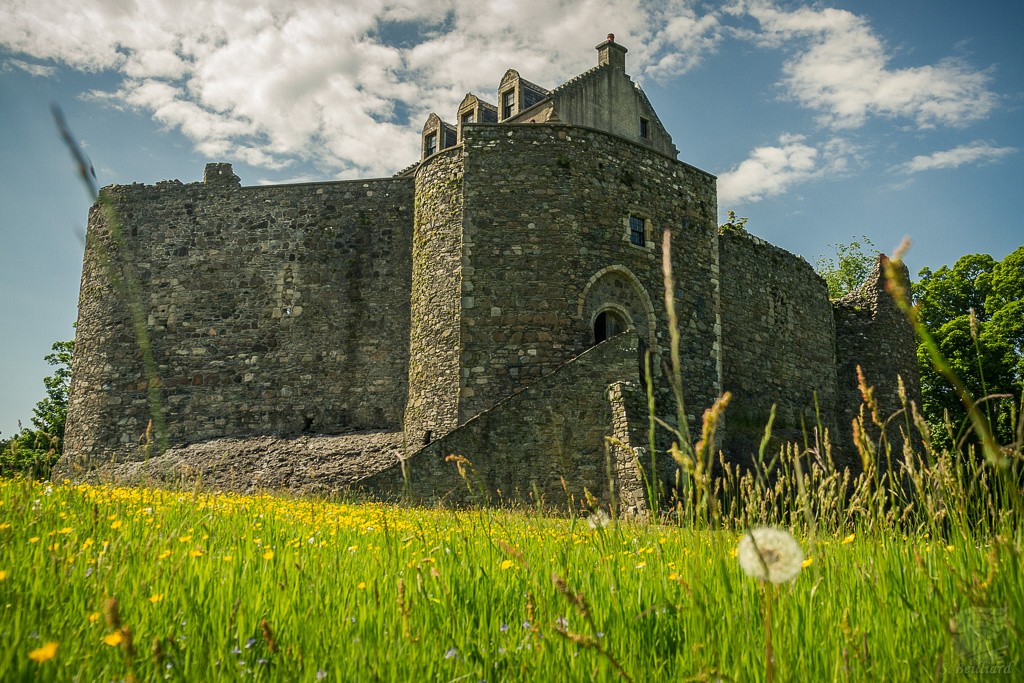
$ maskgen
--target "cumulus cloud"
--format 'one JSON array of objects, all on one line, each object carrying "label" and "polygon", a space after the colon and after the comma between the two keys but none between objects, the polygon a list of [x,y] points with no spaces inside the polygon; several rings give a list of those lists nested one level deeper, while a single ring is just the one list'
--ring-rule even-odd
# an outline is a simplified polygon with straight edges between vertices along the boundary
[{"label": "cumulus cloud", "polygon": [[[418,131],[430,110],[450,118],[466,91],[475,91],[489,101],[504,70],[514,66],[527,78],[546,86],[556,85],[596,63],[592,49],[611,30],[629,47],[633,74],[674,75],[693,67],[711,46],[701,36],[715,31],[715,20],[697,16],[691,0],[652,3],[645,0],[520,0],[514,4],[471,0],[268,0],[256,4],[243,0],[198,3],[184,10],[177,0],[129,2],[122,0],[8,0],[0,30],[0,46],[20,55],[62,63],[84,71],[116,70],[123,78],[117,88],[87,95],[116,106],[138,108],[169,128],[181,130],[205,156],[246,161],[269,169],[284,168],[300,158],[340,177],[385,175],[416,158]],[[17,68],[32,68],[28,62],[17,61]]]},{"label": "cumulus cloud", "polygon": [[857,147],[843,138],[833,138],[816,146],[809,144],[805,135],[783,134],[776,145],[768,145],[755,148],[745,160],[729,171],[720,175],[718,181],[718,194],[720,206],[725,206],[741,202],[754,202],[784,193],[796,184],[827,176],[834,177],[847,172],[860,158]]},{"label": "cumulus cloud", "polygon": [[948,150],[935,152],[929,155],[917,155],[908,162],[899,165],[890,170],[907,173],[914,173],[927,170],[954,168],[967,164],[983,163],[996,161],[1019,150],[1013,147],[996,147],[982,141],[976,141],[969,144],[956,147]]},{"label": "cumulus cloud", "polygon": [[866,19],[848,11],[816,6],[785,10],[766,0],[741,0],[727,9],[731,15],[750,15],[759,25],[759,30],[738,30],[736,34],[768,47],[780,47],[795,53],[786,61],[782,83],[788,94],[805,106],[821,112],[820,122],[836,128],[853,128],[862,126],[870,116],[910,118],[920,129],[944,125],[961,126],[985,118],[997,104],[997,97],[989,88],[990,75],[952,57],[934,64],[902,68],[892,67],[891,56],[882,40],[874,33]]}]

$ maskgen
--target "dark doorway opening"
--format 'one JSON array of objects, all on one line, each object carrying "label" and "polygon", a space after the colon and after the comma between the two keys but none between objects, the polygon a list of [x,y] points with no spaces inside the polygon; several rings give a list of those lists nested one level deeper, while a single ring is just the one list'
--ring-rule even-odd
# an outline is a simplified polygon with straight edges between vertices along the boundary
[{"label": "dark doorway opening", "polygon": [[600,343],[608,339],[625,331],[627,327],[625,320],[617,312],[610,310],[605,310],[598,314],[594,323],[594,336],[595,344]]}]

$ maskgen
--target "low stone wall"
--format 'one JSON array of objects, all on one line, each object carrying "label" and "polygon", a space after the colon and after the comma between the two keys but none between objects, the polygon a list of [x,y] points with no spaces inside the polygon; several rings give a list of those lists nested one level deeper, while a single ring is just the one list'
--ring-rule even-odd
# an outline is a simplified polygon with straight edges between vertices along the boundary
[{"label": "low stone wall", "polygon": [[289,492],[295,494],[331,494],[345,491],[351,484],[368,473],[383,470],[397,462],[404,449],[403,432],[378,431],[329,436],[224,438],[169,449],[162,454],[142,461],[116,462],[95,462],[88,473],[80,476],[81,480],[129,485],[167,486],[189,488],[199,484],[205,489],[249,493],[261,491]]},{"label": "low stone wall", "polygon": [[[566,493],[578,500],[584,498],[584,490],[607,502],[610,477],[613,484],[621,476],[606,447],[605,437],[612,433],[612,411],[608,393],[611,383],[638,379],[638,344],[635,332],[627,332],[588,350],[516,394],[500,402],[408,458],[403,465],[397,465],[359,481],[357,487],[374,497],[392,501],[406,496],[420,503],[464,504],[480,502],[484,497],[494,503],[534,503],[534,489],[546,504],[563,505],[567,503]],[[451,455],[463,456],[469,463],[462,464],[467,478],[460,476],[457,463],[445,459]]]}]

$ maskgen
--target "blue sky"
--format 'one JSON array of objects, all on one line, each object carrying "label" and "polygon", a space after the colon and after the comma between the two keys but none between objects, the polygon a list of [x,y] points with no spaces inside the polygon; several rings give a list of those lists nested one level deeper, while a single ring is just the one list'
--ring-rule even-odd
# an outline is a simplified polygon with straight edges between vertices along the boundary
[{"label": "blue sky", "polygon": [[1024,166],[1024,4],[1013,0],[849,0],[826,3],[647,1],[321,0],[184,2],[167,0],[0,0],[0,203],[0,434],[10,435],[42,396],[48,346],[73,335],[88,199],[55,132],[48,105],[58,102],[94,165],[101,184],[200,179],[206,161],[231,161],[244,184],[391,175],[417,158],[419,129],[431,110],[449,121],[466,91],[493,102],[498,82],[507,67],[551,88],[596,64],[595,46],[611,31],[628,50],[627,71],[641,83],[680,150],[680,159],[719,176],[721,216],[730,209],[750,218],[751,231],[812,261],[833,251],[829,245],[865,236],[888,252],[907,234],[914,242],[907,259],[912,271],[949,264],[965,253],[985,252],[999,259],[1024,242],[1021,201]]}]

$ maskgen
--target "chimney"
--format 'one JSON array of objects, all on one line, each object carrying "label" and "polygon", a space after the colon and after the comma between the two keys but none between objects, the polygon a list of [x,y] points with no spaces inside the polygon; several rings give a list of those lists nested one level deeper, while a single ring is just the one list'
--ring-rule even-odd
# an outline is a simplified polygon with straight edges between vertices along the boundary
[{"label": "chimney", "polygon": [[614,42],[615,34],[609,33],[606,41],[596,46],[599,54],[598,62],[598,66],[610,65],[612,67],[625,73],[625,55],[628,49]]}]

